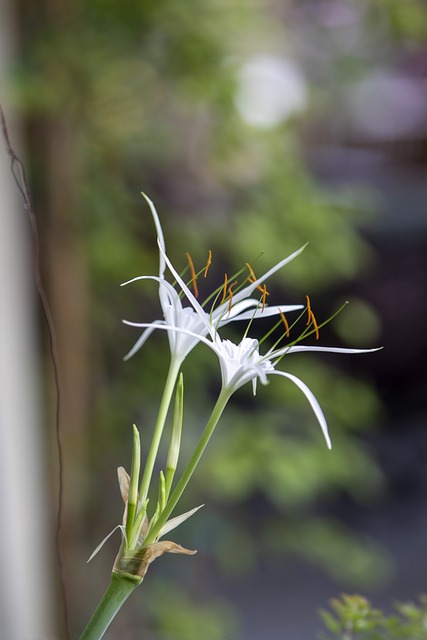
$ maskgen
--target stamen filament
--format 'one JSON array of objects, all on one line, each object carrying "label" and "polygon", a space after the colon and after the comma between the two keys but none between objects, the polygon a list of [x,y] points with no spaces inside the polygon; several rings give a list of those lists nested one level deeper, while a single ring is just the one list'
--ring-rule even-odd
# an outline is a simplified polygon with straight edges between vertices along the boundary
[{"label": "stamen filament", "polygon": [[[260,345],[267,340],[274,331],[282,324],[282,320],[280,318],[275,324],[259,341]],[[289,328],[291,331],[295,325],[296,326],[306,312],[305,308],[294,321]],[[289,346],[292,346],[297,343],[300,338],[295,339]],[[283,336],[280,337],[279,342],[283,339]],[[269,349],[270,353],[275,347]],[[306,328],[303,333],[307,332]]]},{"label": "stamen filament", "polygon": [[[219,297],[219,293],[223,292],[224,288],[224,284],[221,284],[218,288],[213,291],[204,301],[201,306],[204,307],[213,299],[215,299],[214,306]],[[241,270],[237,272],[232,275],[231,279],[238,277],[244,270],[244,268],[241,269]],[[221,299],[220,303],[221,305],[224,301],[226,297],[226,288],[225,290],[225,294],[223,299]]]},{"label": "stamen filament", "polygon": [[[310,326],[306,326],[302,332],[298,337],[288,344],[289,349],[290,348],[296,345],[309,336],[316,332],[316,328],[310,329]],[[318,325],[316,324],[318,330],[330,323],[335,317],[341,313],[348,303],[348,301],[346,301],[328,318]],[[290,326],[290,331],[296,325],[303,316],[306,310],[305,308],[304,310],[294,322]],[[266,355],[267,358],[277,347],[281,340],[280,338],[269,350]],[[271,329],[259,342],[260,344],[269,336],[278,325],[277,323],[272,331]],[[283,353],[276,361],[275,364],[277,365],[287,353]]]},{"label": "stamen filament", "polygon": [[[262,296],[261,303],[262,301],[262,311],[264,311],[266,296],[269,295],[266,288],[266,284],[262,285],[262,287],[259,283],[256,288],[258,290],[261,292]],[[247,279],[250,283],[254,283],[257,279],[256,275],[255,275],[254,271],[248,262],[245,263],[245,264],[249,271],[249,275]]]},{"label": "stamen filament", "polygon": [[320,324],[318,325],[318,329],[320,329],[324,326],[330,323],[337,315],[343,311],[345,307],[349,304],[347,300],[340,306],[334,314],[333,314],[327,319]]}]

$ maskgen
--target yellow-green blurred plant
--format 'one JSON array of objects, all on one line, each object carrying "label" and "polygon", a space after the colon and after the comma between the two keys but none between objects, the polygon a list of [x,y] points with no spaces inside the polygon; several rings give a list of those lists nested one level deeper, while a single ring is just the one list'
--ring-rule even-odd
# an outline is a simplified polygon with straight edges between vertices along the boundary
[{"label": "yellow-green blurred plant", "polygon": [[342,595],[339,599],[331,600],[331,611],[321,610],[321,617],[330,634],[323,633],[318,637],[325,640],[427,640],[427,596],[421,596],[418,603],[408,602],[394,604],[395,613],[387,614],[376,608],[364,597],[359,595]]}]

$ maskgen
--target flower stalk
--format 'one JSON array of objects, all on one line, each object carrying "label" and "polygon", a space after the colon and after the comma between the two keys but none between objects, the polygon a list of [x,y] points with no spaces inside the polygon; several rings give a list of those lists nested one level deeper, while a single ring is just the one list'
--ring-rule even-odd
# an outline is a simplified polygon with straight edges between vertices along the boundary
[{"label": "flower stalk", "polygon": [[224,387],[220,393],[214,408],[204,430],[182,475],[170,497],[165,507],[147,536],[144,544],[149,544],[153,542],[160,533],[167,520],[172,513],[185,490],[191,478],[194,473],[206,447],[212,436],[222,414],[233,392],[228,389]]},{"label": "flower stalk", "polygon": [[161,401],[158,415],[156,423],[141,482],[139,493],[141,502],[145,502],[147,497],[154,466],[156,460],[161,439],[166,419],[175,385],[179,372],[181,364],[179,360],[172,358],[171,361]]},{"label": "flower stalk", "polygon": [[111,578],[110,585],[102,598],[80,638],[80,640],[100,640],[104,635],[108,627],[126,600],[142,581],[136,576],[126,575],[113,572]]}]

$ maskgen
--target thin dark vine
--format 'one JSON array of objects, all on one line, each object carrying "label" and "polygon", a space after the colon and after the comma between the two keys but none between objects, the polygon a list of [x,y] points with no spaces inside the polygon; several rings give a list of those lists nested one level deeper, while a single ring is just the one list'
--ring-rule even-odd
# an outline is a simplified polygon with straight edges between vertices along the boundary
[{"label": "thin dark vine", "polygon": [[23,164],[15,152],[10,140],[9,130],[3,108],[0,102],[0,115],[1,129],[6,150],[10,163],[10,170],[24,203],[24,207],[27,213],[31,228],[33,248],[33,266],[35,285],[40,301],[47,328],[49,344],[49,349],[53,370],[56,401],[55,412],[55,432],[58,460],[58,500],[55,535],[55,544],[60,586],[65,630],[67,640],[70,640],[68,607],[61,542],[61,535],[63,500],[63,456],[61,430],[61,405],[62,391],[60,367],[55,326],[49,303],[41,275],[40,252],[40,244],[37,220],[34,210]]}]

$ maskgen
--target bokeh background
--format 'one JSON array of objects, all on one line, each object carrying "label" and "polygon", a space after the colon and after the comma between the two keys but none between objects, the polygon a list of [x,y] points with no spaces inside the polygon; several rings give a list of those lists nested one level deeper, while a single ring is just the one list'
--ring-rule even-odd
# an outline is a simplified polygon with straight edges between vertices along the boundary
[{"label": "bokeh background", "polygon": [[[147,444],[169,359],[165,335],[156,335],[126,364],[122,359],[139,335],[120,319],[147,321],[159,317],[156,286],[139,283],[120,289],[120,283],[138,275],[156,273],[158,260],[153,223],[139,191],[144,190],[156,202],[173,262],[184,267],[187,249],[200,267],[213,250],[212,283],[264,252],[256,263],[258,272],[309,241],[306,252],[274,277],[268,290],[278,302],[303,303],[308,292],[319,321],[327,318],[347,299],[351,305],[321,332],[321,344],[354,347],[385,346],[382,352],[364,356],[312,355],[285,360],[286,369],[300,376],[316,394],[328,419],[334,450],[328,453],[315,420],[299,391],[279,379],[259,391],[255,402],[249,388],[240,391],[223,420],[181,507],[206,506],[174,536],[183,546],[200,550],[196,558],[166,557],[158,562],[109,630],[107,638],[165,640],[311,640],[322,627],[317,610],[342,591],[362,592],[386,608],[396,599],[416,598],[425,588],[427,516],[426,432],[427,286],[427,9],[423,0],[266,0],[257,2],[206,0],[55,0],[2,2],[2,98],[18,150],[24,158],[40,230],[42,271],[57,330],[63,382],[62,443],[65,463],[62,540],[71,637],[77,637],[106,587],[119,539],[112,539],[89,566],[85,560],[122,515],[115,467],[129,466],[132,422],[138,425]],[[24,579],[2,585],[5,638],[60,638],[61,608],[53,547],[57,486],[57,464],[53,420],[54,392],[46,332],[31,284],[31,243],[23,212],[2,152],[2,229],[11,210],[19,231],[2,233],[4,248],[2,312],[3,407],[13,398],[9,413],[2,413],[2,498],[5,527],[2,565],[28,552],[30,594],[44,619],[20,635],[11,620],[20,618],[19,595]],[[186,397],[183,460],[202,427],[218,381],[217,363],[200,347],[185,364]],[[5,433],[20,434],[24,440],[6,445],[20,453],[8,472]],[[28,488],[12,500],[17,466]],[[19,287],[28,307],[12,306],[9,297]],[[11,553],[10,544],[21,540],[18,553]]]}]

